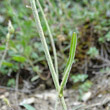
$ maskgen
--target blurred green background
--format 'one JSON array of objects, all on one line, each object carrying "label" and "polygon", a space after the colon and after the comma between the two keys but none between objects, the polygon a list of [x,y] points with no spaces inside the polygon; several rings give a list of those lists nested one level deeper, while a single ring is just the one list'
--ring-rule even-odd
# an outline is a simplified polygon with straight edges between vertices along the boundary
[{"label": "blurred green background", "polygon": [[[92,82],[89,80],[94,76],[93,71],[97,72],[103,69],[104,70],[109,69],[108,64],[102,68],[102,65],[106,63],[104,61],[105,57],[108,61],[110,58],[110,0],[39,0],[43,8],[54,38],[55,43],[57,51],[58,58],[59,68],[60,73],[62,73],[66,63],[68,57],[70,42],[71,37],[73,32],[77,32],[78,36],[78,42],[76,54],[75,61],[72,68],[71,73],[67,87],[71,87],[75,83],[81,86],[78,86],[85,91],[92,86]],[[20,75],[20,84],[22,84],[24,80],[31,82],[33,85],[37,80],[37,84],[43,82],[43,83],[48,82],[45,80],[51,79],[50,74],[41,43],[39,36],[36,29],[30,5],[29,0],[1,0],[0,3],[0,59],[2,59],[4,52],[6,48],[6,36],[8,32],[8,22],[10,19],[15,30],[14,34],[10,38],[8,44],[8,48],[6,56],[0,69],[0,85],[15,87],[15,82],[16,76],[19,71]],[[49,48],[51,54],[53,57],[52,49],[50,45],[50,41],[48,35],[47,29],[40,12],[39,13],[43,28]],[[53,87],[53,84],[49,83],[46,83],[46,87],[49,88]],[[59,76],[62,77],[62,74]],[[94,67],[97,66],[98,68]]]}]

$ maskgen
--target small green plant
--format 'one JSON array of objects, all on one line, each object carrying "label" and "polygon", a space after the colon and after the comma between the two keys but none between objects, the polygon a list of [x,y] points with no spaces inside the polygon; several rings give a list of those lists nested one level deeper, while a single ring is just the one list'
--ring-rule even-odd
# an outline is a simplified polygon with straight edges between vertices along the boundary
[{"label": "small green plant", "polygon": [[105,36],[106,40],[109,41],[110,41],[110,30]]},{"label": "small green plant", "polygon": [[97,48],[96,47],[92,47],[88,50],[87,54],[91,56],[93,58],[99,55],[99,52]]},{"label": "small green plant", "polygon": [[[38,11],[36,7],[35,0],[30,0],[31,5],[33,13],[35,19],[36,25],[39,35],[41,39],[42,44],[44,48],[45,55],[49,66],[49,68],[51,72],[52,77],[57,91],[58,93],[58,95],[62,103],[63,109],[66,110],[67,110],[67,109],[63,95],[63,91],[68,79],[69,74],[74,60],[75,53],[77,41],[77,38],[76,33],[73,33],[72,40],[71,38],[70,52],[68,61],[66,67],[64,71],[64,74],[61,84],[59,84],[58,74],[57,71],[56,71],[52,61],[52,59],[50,55],[46,40],[44,34],[41,24],[41,20],[40,22]],[[39,6],[42,13],[43,11],[41,8],[39,4]],[[48,25],[47,24],[48,31],[50,30]],[[37,0],[37,4],[38,3],[40,2]],[[57,62],[56,60],[58,59],[55,59],[55,62]],[[45,22],[47,23],[46,19]],[[44,16],[43,16],[44,18],[46,17]],[[55,47],[53,44],[54,48],[55,48]]]},{"label": "small green plant", "polygon": [[92,86],[92,82],[88,80],[87,81],[88,75],[86,74],[80,74],[76,75],[72,75],[71,79],[73,80],[74,84],[73,88],[74,86],[77,90],[78,88],[79,94],[79,100],[82,100],[82,98],[85,92],[89,92],[88,91],[91,87]]},{"label": "small green plant", "polygon": [[71,77],[74,83],[80,82],[84,82],[88,77],[88,75],[86,74],[80,74],[76,75],[72,75],[72,77]]},{"label": "small green plant", "polygon": [[104,36],[99,38],[98,41],[102,43],[105,43],[107,40],[109,43],[110,39],[110,32],[106,32],[108,33]]},{"label": "small green plant", "polygon": [[[6,45],[4,49],[5,49],[4,52],[4,53],[0,62],[0,69],[2,65],[2,64],[5,59],[8,49],[9,44],[9,40],[11,36],[14,32],[14,29],[11,23],[11,21],[9,21],[8,26],[8,32],[6,36]],[[3,48],[2,47],[2,49],[3,49]]]},{"label": "small green plant", "polygon": [[103,74],[106,73],[110,73],[110,67],[107,67],[102,69],[99,71]]},{"label": "small green plant", "polygon": [[74,84],[79,84],[77,85],[78,87],[77,88],[79,92],[80,96],[79,95],[80,100],[81,98],[85,92],[86,92],[91,88],[92,84],[92,82],[88,80],[87,81],[88,75],[86,74],[79,74],[77,75],[72,75],[71,79],[73,80]]},{"label": "small green plant", "polygon": [[79,92],[81,96],[85,93],[83,92],[86,92],[91,88],[92,84],[92,82],[88,80],[86,81],[82,84],[79,86]]},{"label": "small green plant", "polygon": [[15,87],[16,81],[15,83],[15,79],[11,78],[13,79],[9,79],[7,85],[7,86],[11,87]]}]

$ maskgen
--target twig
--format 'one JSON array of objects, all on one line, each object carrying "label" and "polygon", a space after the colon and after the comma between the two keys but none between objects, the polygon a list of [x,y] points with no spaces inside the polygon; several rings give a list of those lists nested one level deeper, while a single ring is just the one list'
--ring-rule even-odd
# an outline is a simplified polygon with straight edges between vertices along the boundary
[{"label": "twig", "polygon": [[105,63],[101,65],[94,65],[93,68],[101,68],[105,67],[110,66],[110,64]]},{"label": "twig", "polygon": [[96,106],[100,106],[105,104],[110,101],[110,97],[105,98],[102,102],[101,100],[101,102],[90,105],[84,107],[84,109],[92,108]]},{"label": "twig", "polygon": [[[5,89],[11,91],[16,91],[16,90],[17,89],[8,87],[2,86],[0,86],[0,89]],[[17,91],[22,93],[29,93],[34,91],[36,90],[28,90],[30,91],[26,90],[22,90],[18,89]]]},{"label": "twig", "polygon": [[110,97],[105,98],[103,101],[102,101],[98,103],[92,104],[87,106],[85,105],[80,105],[77,107],[72,110],[79,110],[84,109],[84,110],[92,108],[96,106],[101,106],[109,102],[110,101]]}]

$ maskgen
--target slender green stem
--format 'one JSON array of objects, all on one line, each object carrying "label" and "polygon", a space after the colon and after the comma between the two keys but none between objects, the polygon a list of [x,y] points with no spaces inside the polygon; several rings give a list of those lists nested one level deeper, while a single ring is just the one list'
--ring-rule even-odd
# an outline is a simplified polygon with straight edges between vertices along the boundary
[{"label": "slender green stem", "polygon": [[55,106],[54,110],[57,110],[59,101],[59,94],[57,92],[57,98],[56,99]]},{"label": "slender green stem", "polygon": [[1,67],[3,62],[6,56],[8,49],[10,36],[14,33],[14,29],[11,23],[11,21],[9,21],[8,26],[8,32],[6,36],[6,45],[4,53],[0,62],[0,69]]},{"label": "slender green stem", "polygon": [[58,77],[59,77],[58,72],[58,68],[57,55],[55,46],[52,34],[48,23],[43,10],[40,4],[39,0],[36,0],[37,3],[39,7],[42,14],[44,20],[47,27],[47,28],[49,35],[49,36],[53,50],[54,57],[55,69]]},{"label": "slender green stem", "polygon": [[[35,4],[35,0],[30,0],[31,5],[32,9],[36,24],[37,29],[41,39],[42,44],[44,48],[45,55],[49,66],[49,68],[51,72],[54,83],[57,91],[58,92],[60,88],[58,78],[54,68],[50,54],[48,48],[44,35],[40,20],[39,18],[38,11]],[[67,110],[67,108],[64,100],[62,100],[61,99],[64,110]],[[64,99],[63,96],[62,98]]]},{"label": "slender green stem", "polygon": [[51,72],[54,83],[57,90],[58,92],[59,88],[59,83],[56,72],[55,72],[51,57],[49,51],[46,41],[44,35],[43,31],[39,17],[37,9],[35,4],[35,0],[30,0],[32,8],[33,14],[35,19],[36,25],[39,35],[41,39],[42,44],[44,48],[45,55],[49,66],[49,68]]},{"label": "slender green stem", "polygon": [[60,99],[62,103],[63,109],[66,110],[67,110],[67,107],[65,102],[64,97],[61,97]]}]

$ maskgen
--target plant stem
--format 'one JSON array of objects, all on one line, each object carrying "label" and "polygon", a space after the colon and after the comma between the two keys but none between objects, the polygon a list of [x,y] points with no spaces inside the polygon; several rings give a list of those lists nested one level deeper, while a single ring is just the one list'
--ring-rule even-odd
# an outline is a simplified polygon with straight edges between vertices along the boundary
[{"label": "plant stem", "polygon": [[[6,56],[8,50],[8,46],[9,40],[7,37],[6,41],[7,39],[6,43],[6,47],[4,53],[0,62],[0,69],[1,67],[3,62]],[[11,36],[10,35],[9,32],[7,35]]]},{"label": "plant stem", "polygon": [[36,25],[39,35],[41,39],[42,44],[44,48],[45,55],[49,66],[49,68],[51,72],[54,83],[57,90],[58,92],[59,88],[59,83],[56,72],[55,72],[51,57],[49,51],[46,41],[44,35],[43,31],[39,17],[37,9],[35,4],[35,0],[30,0],[32,8],[33,14],[35,19]]},{"label": "plant stem", "polygon": [[55,101],[55,106],[54,110],[57,110],[59,101],[59,94],[57,94],[56,103]]},{"label": "plant stem", "polygon": [[14,29],[11,23],[11,21],[9,21],[8,26],[8,32],[6,36],[6,45],[4,53],[0,62],[0,69],[1,67],[3,62],[6,56],[8,49],[9,42],[10,36],[14,33]]},{"label": "plant stem", "polygon": [[60,99],[64,110],[67,110],[67,107],[65,102],[64,97],[61,97]]},{"label": "plant stem", "polygon": [[61,97],[60,99],[59,94],[58,92],[57,97],[57,98],[55,106],[55,110],[57,110],[58,106],[59,98],[60,100],[60,101],[62,104],[63,110],[67,110],[67,107],[65,102],[64,97]]},{"label": "plant stem", "polygon": [[36,0],[37,3],[39,7],[42,14],[44,20],[47,27],[47,28],[49,35],[49,36],[53,50],[54,57],[55,69],[58,77],[59,77],[58,72],[58,68],[57,55],[55,46],[52,34],[48,23],[43,10],[40,4],[39,0]]},{"label": "plant stem", "polygon": [[[48,48],[44,35],[40,20],[39,18],[38,11],[35,4],[35,0],[30,0],[31,5],[32,9],[36,24],[37,29],[41,39],[42,44],[44,48],[45,55],[49,66],[49,68],[51,72],[54,83],[57,91],[58,92],[60,88],[58,78],[54,68],[50,54]],[[67,109],[63,96],[61,99],[64,110],[68,110]]]}]

